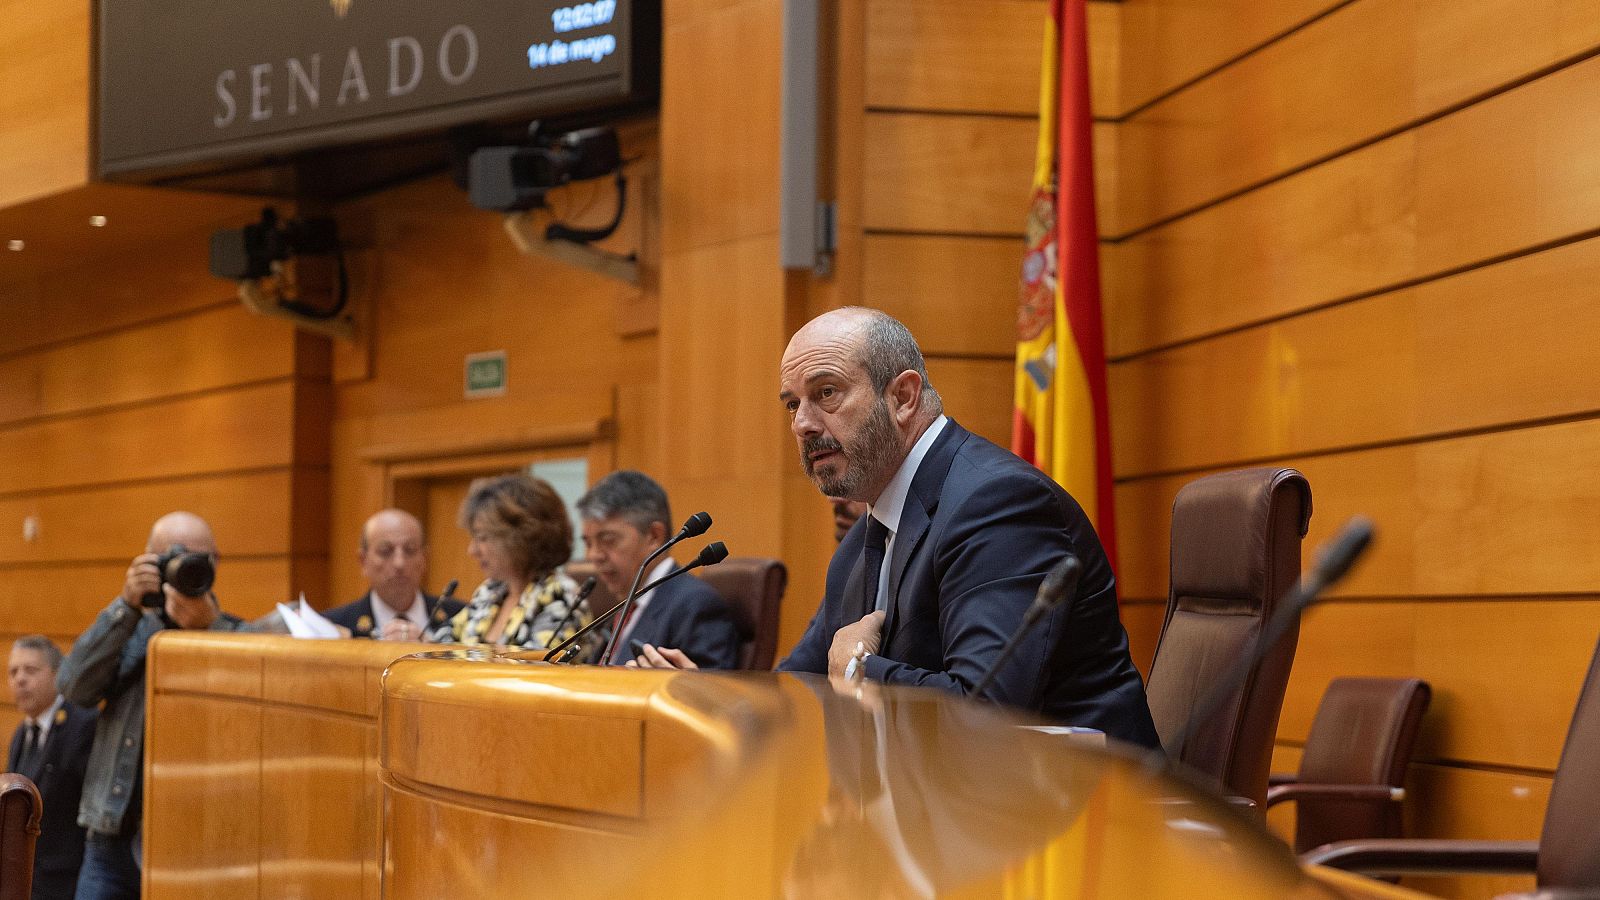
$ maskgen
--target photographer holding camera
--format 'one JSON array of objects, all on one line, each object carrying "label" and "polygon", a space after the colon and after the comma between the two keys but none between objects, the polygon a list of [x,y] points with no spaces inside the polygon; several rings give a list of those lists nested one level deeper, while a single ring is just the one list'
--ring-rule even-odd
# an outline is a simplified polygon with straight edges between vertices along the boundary
[{"label": "photographer holding camera", "polygon": [[244,621],[220,610],[210,588],[215,576],[216,548],[209,524],[188,512],[172,512],[155,522],[144,553],[132,559],[121,592],[77,641],[58,672],[57,687],[69,701],[89,708],[105,701],[97,726],[78,814],[78,824],[87,829],[87,842],[76,895],[81,900],[139,897],[141,860],[139,833],[142,809],[142,757],[145,711],[145,657],[149,639],[162,629],[175,628],[236,631],[244,628]]}]

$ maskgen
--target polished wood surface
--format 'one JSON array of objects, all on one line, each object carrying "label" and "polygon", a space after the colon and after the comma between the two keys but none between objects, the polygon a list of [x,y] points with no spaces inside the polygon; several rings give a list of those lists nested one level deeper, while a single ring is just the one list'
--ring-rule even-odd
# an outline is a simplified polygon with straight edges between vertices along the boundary
[{"label": "polished wood surface", "polygon": [[[1600,23],[1567,3],[1526,4],[1512,0],[1422,6],[1410,0],[1366,0],[1339,6],[1314,26],[1296,31],[1185,89],[1128,117],[1119,130],[1119,234],[1132,231],[1351,148],[1378,135],[1413,124],[1481,94],[1514,84],[1529,73],[1589,52],[1600,40]],[[1513,29],[1519,40],[1503,39]]]},{"label": "polished wood surface", "polygon": [[8,0],[0,5],[0,19],[7,23],[0,37],[0,120],[8,124],[0,133],[0,170],[8,173],[0,183],[0,208],[85,184],[89,176],[91,21],[89,2],[34,4],[18,0]]},{"label": "polished wood surface", "polygon": [[[873,108],[939,110],[958,112],[1007,113],[1030,118],[1037,117],[1042,36],[1047,14],[1039,0],[868,0],[867,7],[867,104]],[[1103,0],[1091,0],[1086,5],[1091,64],[1092,109],[1098,117],[1117,114],[1120,4]]]},{"label": "polished wood surface", "polygon": [[1137,108],[1212,72],[1343,4],[1338,0],[1284,0],[1266,4],[1245,0],[1192,0],[1186,3],[1169,0],[1125,0],[1121,5],[1121,36],[1120,99],[1125,109]]},{"label": "polished wood surface", "polygon": [[[937,692],[833,685],[818,677],[696,674],[561,668],[509,658],[429,658],[424,655],[395,662],[384,679],[383,764],[386,822],[383,893],[386,898],[516,894],[530,885],[528,848],[536,845],[540,888],[591,895],[830,897],[852,892],[878,895],[1287,897],[1321,895],[1285,849],[1245,818],[1124,756],[1070,746],[1061,738],[1018,729],[1016,720]],[[1354,887],[1349,896],[1403,896]],[[559,753],[561,745],[591,748],[584,754]]]},{"label": "polished wood surface", "polygon": [[377,771],[381,675],[395,658],[424,649],[425,645],[356,640],[310,641],[277,636],[167,631],[152,641],[146,680],[148,699],[145,754],[144,886],[150,897],[378,897],[381,811]]}]

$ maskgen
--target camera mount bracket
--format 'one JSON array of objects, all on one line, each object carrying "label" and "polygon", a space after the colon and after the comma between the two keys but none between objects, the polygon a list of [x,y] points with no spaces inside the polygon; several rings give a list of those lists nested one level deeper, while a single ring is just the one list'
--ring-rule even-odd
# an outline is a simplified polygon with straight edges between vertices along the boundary
[{"label": "camera mount bracket", "polygon": [[622,256],[602,250],[588,243],[549,238],[547,231],[553,219],[548,208],[542,207],[536,209],[507,213],[504,219],[504,228],[522,254],[541,256],[635,286],[640,284],[639,264],[635,258]]},{"label": "camera mount bracket", "polygon": [[[280,262],[274,264],[274,274],[265,278],[243,280],[239,282],[238,295],[245,307],[255,314],[286,320],[305,331],[348,341],[355,341],[355,320],[345,309],[348,286],[342,253],[336,258],[329,256],[291,256],[290,265]],[[316,309],[331,306],[330,314],[318,314]]]}]

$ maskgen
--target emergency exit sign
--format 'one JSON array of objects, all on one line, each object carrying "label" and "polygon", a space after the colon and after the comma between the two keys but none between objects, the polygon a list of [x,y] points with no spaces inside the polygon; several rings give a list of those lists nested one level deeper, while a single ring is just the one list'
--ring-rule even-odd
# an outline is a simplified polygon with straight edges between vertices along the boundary
[{"label": "emergency exit sign", "polygon": [[505,393],[507,373],[506,351],[500,350],[491,352],[468,354],[465,361],[465,397],[469,399],[474,398],[500,396]]}]

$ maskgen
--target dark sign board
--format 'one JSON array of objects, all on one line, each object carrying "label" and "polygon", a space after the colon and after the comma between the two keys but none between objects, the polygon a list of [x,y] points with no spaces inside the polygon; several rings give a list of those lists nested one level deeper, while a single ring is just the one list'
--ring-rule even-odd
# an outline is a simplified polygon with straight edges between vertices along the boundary
[{"label": "dark sign board", "polygon": [[122,180],[146,180],[239,167],[358,143],[410,137],[478,121],[532,118],[631,104],[653,98],[659,78],[660,0],[269,0],[101,0],[98,4],[98,174]]}]

